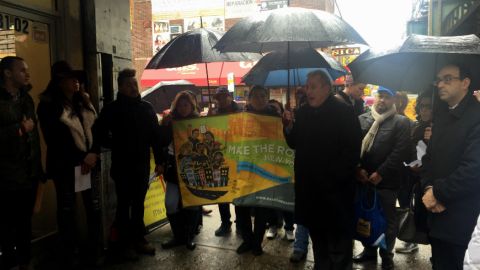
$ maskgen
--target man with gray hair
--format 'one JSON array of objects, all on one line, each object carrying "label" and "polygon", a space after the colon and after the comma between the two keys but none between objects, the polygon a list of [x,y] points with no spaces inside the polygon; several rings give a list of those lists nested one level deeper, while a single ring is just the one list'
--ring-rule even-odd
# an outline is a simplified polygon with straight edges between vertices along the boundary
[{"label": "man with gray hair", "polygon": [[[352,107],[340,101],[331,94],[331,81],[327,74],[320,70],[308,74],[306,89],[306,98],[307,104],[299,108],[293,120],[291,112],[285,112],[283,119],[285,137],[289,146],[295,150],[295,215],[296,223],[306,226],[310,231],[313,246],[315,269],[352,269],[352,235],[351,224],[353,223],[354,173],[359,160],[361,140],[361,132],[358,120],[353,111]],[[320,217],[312,214],[311,208],[322,209]]]}]

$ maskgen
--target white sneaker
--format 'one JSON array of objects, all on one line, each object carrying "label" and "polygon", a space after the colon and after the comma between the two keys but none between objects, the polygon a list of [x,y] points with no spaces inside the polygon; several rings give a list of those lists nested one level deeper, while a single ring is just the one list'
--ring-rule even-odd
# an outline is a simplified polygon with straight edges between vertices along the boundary
[{"label": "white sneaker", "polygon": [[292,230],[286,230],[285,232],[285,236],[287,240],[291,242],[295,240],[295,238],[294,231]]},{"label": "white sneaker", "polygon": [[277,233],[277,228],[271,227],[270,227],[267,232],[266,237],[269,239],[274,239],[276,237]]}]

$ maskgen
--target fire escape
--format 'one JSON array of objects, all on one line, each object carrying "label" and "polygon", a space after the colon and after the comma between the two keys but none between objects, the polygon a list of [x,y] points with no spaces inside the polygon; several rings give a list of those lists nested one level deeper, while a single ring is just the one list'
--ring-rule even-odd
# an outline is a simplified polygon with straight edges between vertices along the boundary
[{"label": "fire escape", "polygon": [[476,18],[470,23],[476,24],[476,33],[478,33],[480,28],[480,16],[476,14],[478,9],[480,6],[480,0],[462,0],[442,21],[442,35],[455,35],[457,30],[461,27],[466,23],[469,23],[473,16]]}]

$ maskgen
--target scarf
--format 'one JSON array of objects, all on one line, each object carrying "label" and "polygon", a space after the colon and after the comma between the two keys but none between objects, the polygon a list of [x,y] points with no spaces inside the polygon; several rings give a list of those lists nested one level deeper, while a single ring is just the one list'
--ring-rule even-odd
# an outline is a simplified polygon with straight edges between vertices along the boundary
[{"label": "scarf", "polygon": [[372,106],[371,111],[372,117],[373,117],[375,121],[374,122],[367,133],[363,139],[362,143],[361,154],[361,158],[367,152],[369,152],[373,144],[376,135],[378,131],[380,126],[385,120],[391,116],[396,114],[396,109],[395,105],[393,105],[390,110],[387,111],[382,114],[380,114],[376,111],[375,106]]},{"label": "scarf", "polygon": [[72,113],[72,109],[66,106],[60,118],[60,121],[69,127],[72,136],[75,144],[80,151],[87,152],[91,148],[93,140],[92,131],[91,129],[94,123],[96,118],[96,114],[94,110],[93,106],[89,105],[91,110],[82,109],[81,113],[83,121],[80,121],[80,118]]}]

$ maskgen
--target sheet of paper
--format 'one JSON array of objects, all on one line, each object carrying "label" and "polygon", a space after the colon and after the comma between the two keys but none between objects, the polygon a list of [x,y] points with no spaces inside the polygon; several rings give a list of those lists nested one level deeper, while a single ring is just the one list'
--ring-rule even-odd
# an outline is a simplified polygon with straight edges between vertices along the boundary
[{"label": "sheet of paper", "polygon": [[81,166],[77,166],[76,168],[75,166],[75,192],[78,192],[86,190],[91,188],[91,174],[90,172],[87,174],[82,175],[81,170]]},{"label": "sheet of paper", "polygon": [[417,156],[417,160],[413,161],[409,163],[408,164],[404,162],[404,166],[409,167],[414,167],[416,166],[421,167],[422,165],[422,157],[426,154],[426,150],[427,146],[423,141],[424,140],[420,140],[417,145],[416,148]]}]

